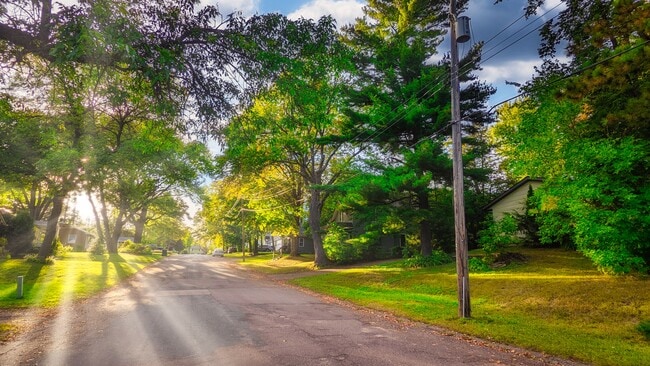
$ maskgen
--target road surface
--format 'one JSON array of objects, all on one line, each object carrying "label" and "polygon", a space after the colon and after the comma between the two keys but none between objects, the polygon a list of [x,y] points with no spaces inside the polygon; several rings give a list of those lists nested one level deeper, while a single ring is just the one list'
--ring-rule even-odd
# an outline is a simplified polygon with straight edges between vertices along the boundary
[{"label": "road surface", "polygon": [[363,310],[302,291],[241,269],[230,259],[193,255],[180,255],[167,258],[139,273],[126,283],[81,304],[69,304],[21,338],[0,347],[0,365],[130,365],[373,365],[576,365],[568,361],[463,336],[436,328],[397,319],[385,314]]}]

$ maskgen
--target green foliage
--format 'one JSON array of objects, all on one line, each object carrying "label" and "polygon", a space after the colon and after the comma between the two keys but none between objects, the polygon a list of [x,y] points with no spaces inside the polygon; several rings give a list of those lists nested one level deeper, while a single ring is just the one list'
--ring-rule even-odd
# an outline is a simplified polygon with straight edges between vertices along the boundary
[{"label": "green foliage", "polygon": [[102,256],[107,253],[105,245],[102,244],[98,242],[92,246],[90,250],[90,254],[96,256]]},{"label": "green foliage", "polygon": [[32,243],[34,239],[34,230],[33,228],[34,222],[27,211],[21,210],[16,213],[16,215],[3,215],[8,226],[0,225],[0,235],[4,236],[7,240],[4,249],[8,251],[12,256],[17,257],[29,252],[32,248]]},{"label": "green foliage", "polygon": [[[365,171],[377,171],[372,183],[381,190],[370,191],[360,187],[360,193],[370,198],[372,193],[385,193],[374,197],[387,206],[400,201],[400,206],[393,209],[403,221],[409,223],[406,234],[417,230],[421,254],[427,255],[435,247],[449,249],[453,242],[453,223],[450,227],[451,197],[445,189],[451,184],[451,161],[444,131],[449,129],[450,109],[449,88],[443,88],[432,94],[423,93],[428,85],[435,84],[449,73],[447,61],[432,63],[429,59],[439,53],[438,47],[448,27],[446,18],[442,15],[447,4],[443,1],[371,1],[364,9],[364,17],[356,19],[355,24],[343,27],[343,39],[356,50],[360,74],[352,101],[353,105],[349,110],[352,135],[366,143],[370,140],[376,144],[376,161],[368,162],[369,168]],[[465,132],[472,136],[464,141],[467,161],[478,158],[481,154],[477,146],[482,144],[482,137],[476,133],[482,124],[490,122],[492,116],[484,112],[484,105],[494,90],[478,81],[472,73],[478,66],[476,61],[480,59],[480,46],[470,48],[465,59],[461,61],[461,79],[463,83],[463,119],[472,122],[465,125]],[[434,191],[430,186],[433,180],[439,188]],[[478,177],[478,170],[472,170],[472,177]]]},{"label": "green foliage", "polygon": [[475,257],[470,257],[468,261],[468,267],[470,272],[478,273],[483,272],[487,272],[492,270],[488,264],[481,258]]},{"label": "green foliage", "polygon": [[577,249],[592,259],[597,266],[607,273],[627,273],[631,271],[646,271],[650,262],[650,243],[647,239],[650,231],[650,143],[632,138],[617,139],[582,139],[566,147],[567,155],[565,166],[566,175],[558,176],[550,179],[542,191],[541,209],[542,223],[552,222],[555,229],[555,233],[547,228],[541,231],[542,241],[549,242],[556,238],[558,234],[569,234]]},{"label": "green foliage", "polygon": [[650,340],[650,320],[643,320],[638,324],[637,329],[639,332],[645,336],[647,340]]},{"label": "green foliage", "polygon": [[520,238],[516,235],[518,231],[518,224],[516,219],[510,215],[506,215],[500,220],[494,220],[490,216],[486,222],[486,228],[479,232],[479,243],[484,251],[489,255],[493,255],[504,252],[509,247],[520,243]]},{"label": "green foliage", "polygon": [[139,255],[151,255],[152,253],[151,248],[147,245],[140,243],[135,243],[127,239],[119,248],[119,252],[127,253]]},{"label": "green foliage", "polygon": [[411,258],[405,259],[403,262],[403,266],[407,268],[425,268],[437,266],[453,262],[453,257],[443,251],[439,250],[434,250],[430,256],[423,256],[419,254]]},{"label": "green foliage", "polygon": [[323,247],[328,259],[336,263],[348,263],[360,260],[368,246],[368,242],[364,240],[348,240],[349,235],[343,227],[334,223],[330,225],[323,241]]},{"label": "green foliage", "polygon": [[24,256],[24,260],[27,262],[40,264],[51,265],[55,264],[56,260],[54,256],[49,256],[45,258],[41,258],[37,255],[39,254],[32,253]]}]

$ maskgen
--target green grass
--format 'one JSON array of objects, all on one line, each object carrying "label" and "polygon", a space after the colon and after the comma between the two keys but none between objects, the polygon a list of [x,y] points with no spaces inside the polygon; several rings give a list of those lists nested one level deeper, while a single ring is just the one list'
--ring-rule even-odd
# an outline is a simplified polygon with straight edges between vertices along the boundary
[{"label": "green grass", "polygon": [[[286,255],[280,257],[276,254],[274,258],[272,253],[262,253],[255,256],[246,256],[244,261],[239,263],[248,268],[254,269],[256,271],[268,274],[278,274],[302,272],[313,270],[314,256],[304,254],[297,257],[293,257]],[[225,256],[229,257],[241,259],[241,253],[232,253]]]},{"label": "green grass", "polygon": [[615,277],[600,274],[586,258],[577,253],[559,250],[521,249],[529,259],[527,263],[513,265],[489,272],[470,274],[470,286],[472,306],[472,318],[468,320],[458,319],[455,268],[453,264],[425,269],[405,269],[397,264],[344,270],[336,273],[296,279],[294,283],[318,292],[338,297],[366,307],[383,310],[412,319],[441,326],[464,333],[565,357],[586,361],[598,365],[648,365],[650,358],[650,343],[638,328],[640,323],[650,318],[650,284],[648,278],[627,276]]},{"label": "green grass", "polygon": [[[22,259],[12,259],[0,261],[0,308],[11,308],[34,307],[50,308],[58,306],[64,299],[70,300],[86,298],[98,293],[135,273],[141,269],[157,260],[160,256],[142,256],[123,253],[106,256],[93,257],[88,253],[81,253],[69,252],[62,258],[58,258],[54,264],[50,265],[28,262]],[[16,284],[17,276],[24,276],[22,300],[16,297]]]}]

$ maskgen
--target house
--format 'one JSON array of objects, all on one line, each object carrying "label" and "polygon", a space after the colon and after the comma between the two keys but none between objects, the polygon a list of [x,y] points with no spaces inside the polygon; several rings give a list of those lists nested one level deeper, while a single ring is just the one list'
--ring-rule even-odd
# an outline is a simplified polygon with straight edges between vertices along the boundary
[{"label": "house", "polygon": [[[89,250],[95,236],[87,231],[78,227],[68,224],[59,224],[58,235],[57,235],[62,245],[67,246],[72,246],[75,251],[82,251]],[[39,246],[42,241],[47,227],[47,221],[41,220],[35,222],[35,241]]]},{"label": "house", "polygon": [[529,189],[536,189],[543,183],[542,179],[526,177],[500,195],[483,208],[492,212],[493,218],[495,220],[500,220],[508,213],[514,214],[516,213],[521,214],[525,213],[528,194]]},{"label": "house", "polygon": [[64,246],[72,246],[75,251],[82,251],[89,250],[91,245],[92,240],[95,236],[80,228],[67,224],[61,224],[59,227],[59,231],[58,235],[59,239]]}]

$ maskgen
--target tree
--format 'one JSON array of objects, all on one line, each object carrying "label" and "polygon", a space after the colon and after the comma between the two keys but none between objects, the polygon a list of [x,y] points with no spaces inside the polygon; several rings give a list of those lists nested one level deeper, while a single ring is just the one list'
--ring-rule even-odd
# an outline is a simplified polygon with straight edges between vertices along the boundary
[{"label": "tree", "polygon": [[309,224],[314,244],[316,265],[326,265],[328,261],[323,250],[321,219],[323,205],[328,196],[322,187],[334,184],[340,178],[339,167],[345,167],[355,152],[346,151],[348,145],[342,136],[345,132],[346,118],[341,112],[345,101],[344,96],[354,70],[349,53],[338,40],[333,21],[329,18],[323,18],[316,23],[304,19],[293,26],[293,39],[302,42],[293,44],[295,48],[292,54],[284,55],[284,61],[279,63],[282,72],[270,87],[258,95],[252,106],[231,121],[225,132],[226,148],[225,154],[235,172],[267,166],[275,166],[294,173],[301,177],[309,193]]},{"label": "tree", "polygon": [[223,19],[215,6],[208,6],[198,9],[199,0],[159,0],[144,2],[109,0],[86,2],[70,5],[53,4],[51,0],[30,1],[24,0],[3,1],[0,10],[0,39],[8,45],[4,52],[5,58],[16,62],[24,62],[32,56],[55,63],[96,65],[133,73],[153,87],[160,111],[175,114],[189,105],[202,122],[191,120],[174,126],[179,129],[189,129],[199,133],[210,132],[209,121],[215,121],[215,116],[226,116],[231,110],[231,105],[239,93],[237,81],[231,76],[237,74],[237,63],[244,53],[240,43],[245,22],[232,15]]},{"label": "tree", "polygon": [[[136,226],[136,234],[141,238],[150,209],[157,208],[159,213],[166,208],[171,215],[180,208],[173,195],[190,194],[197,193],[202,173],[208,172],[210,156],[205,146],[192,143],[184,144],[171,129],[165,128],[151,121],[138,121],[138,125],[131,125],[131,132],[123,135],[119,146],[111,145],[98,146],[100,154],[97,161],[88,164],[88,192],[97,196],[100,204],[101,227],[109,252],[117,252],[117,242],[123,227],[128,221]],[[114,209],[112,220],[109,212]]]},{"label": "tree", "polygon": [[41,220],[47,217],[52,201],[42,177],[39,173],[37,163],[46,156],[48,150],[52,147],[56,130],[40,112],[27,110],[19,111],[15,110],[11,102],[11,98],[7,97],[0,100],[0,135],[4,136],[3,142],[0,148],[0,152],[4,157],[0,163],[0,169],[3,173],[0,179],[5,182],[8,194],[11,199],[11,205],[20,210],[28,211],[32,220]]},{"label": "tree", "polygon": [[84,98],[93,94],[93,86],[101,85],[105,77],[125,74],[135,81],[128,88],[139,88],[140,95],[150,95],[151,107],[158,115],[167,116],[165,124],[183,131],[193,130],[205,134],[210,132],[209,124],[187,119],[180,123],[181,108],[187,108],[205,122],[207,114],[210,121],[218,120],[213,116],[224,116],[238,93],[237,84],[228,72],[235,69],[234,61],[242,56],[240,45],[241,23],[229,18],[222,22],[218,20],[220,15],[214,6],[196,10],[197,1],[157,1],[157,6],[138,2],[110,1],[83,2],[72,6],[53,6],[50,0],[36,2],[17,0],[2,3],[0,10],[0,39],[6,47],[2,49],[3,69],[9,70],[5,75],[22,77],[29,66],[53,84],[38,86],[47,88],[45,94],[50,96],[49,119],[63,127],[55,148],[38,165],[42,172],[41,186],[46,183],[52,204],[46,236],[39,255],[43,257],[49,254],[66,196],[78,186],[88,143],[87,136],[93,136],[91,125],[96,107],[93,100]]},{"label": "tree", "polygon": [[[493,131],[500,144],[507,168],[516,175],[532,175],[545,177],[545,184],[536,193],[539,203],[540,240],[544,243],[565,243],[567,238],[604,271],[621,273],[636,270],[647,270],[650,261],[648,195],[650,188],[649,171],[647,107],[650,103],[650,85],[647,78],[650,32],[647,23],[650,6],[644,1],[594,2],[576,0],[569,1],[556,22],[549,22],[542,33],[544,41],[540,51],[545,60],[538,77],[527,86],[529,99],[503,109],[502,119]],[[558,45],[565,45],[571,60],[564,65],[554,58]],[[531,2],[531,10],[535,10],[536,2]]]},{"label": "tree", "polygon": [[[357,137],[364,141],[371,140],[377,144],[386,156],[381,162],[386,166],[383,175],[397,192],[409,192],[417,212],[412,216],[419,225],[421,252],[425,256],[431,254],[433,248],[432,217],[430,195],[430,183],[446,185],[451,181],[451,162],[446,150],[447,139],[450,129],[450,96],[447,84],[449,65],[444,62],[435,64],[430,61],[446,33],[448,14],[446,1],[417,1],[371,0],[364,9],[364,17],[357,20],[355,24],[344,28],[345,41],[353,46],[358,53],[358,66],[362,74],[353,107],[350,111]],[[468,122],[465,127],[468,134],[476,134],[478,127],[492,120],[485,111],[485,103],[494,90],[477,81],[471,73],[477,66],[480,59],[480,47],[474,47],[462,62],[461,70],[465,70],[460,77],[462,81],[467,83],[462,93],[463,101],[463,119]],[[399,179],[394,178],[395,174],[401,175]]]}]

